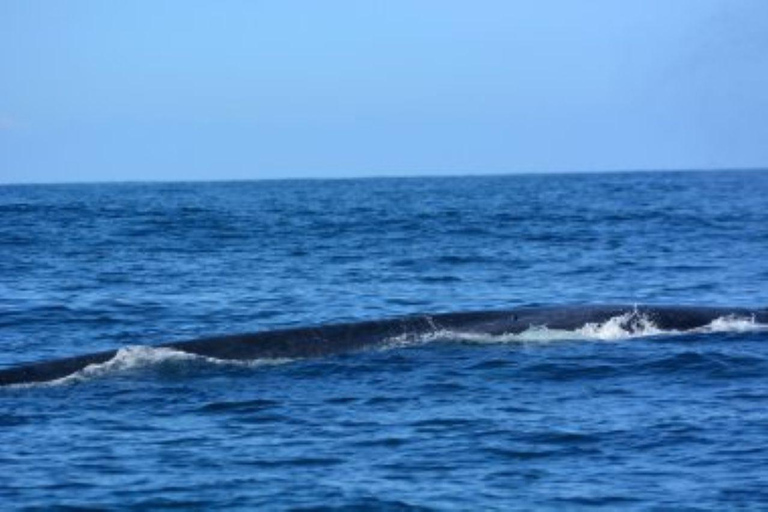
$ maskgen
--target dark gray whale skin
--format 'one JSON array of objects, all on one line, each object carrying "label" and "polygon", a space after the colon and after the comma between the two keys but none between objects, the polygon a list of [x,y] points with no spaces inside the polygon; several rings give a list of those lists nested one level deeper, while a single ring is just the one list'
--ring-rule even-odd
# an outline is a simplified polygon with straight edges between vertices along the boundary
[{"label": "dark gray whale skin", "polygon": [[[167,343],[158,346],[223,360],[239,360],[319,357],[384,345],[398,339],[411,339],[441,330],[457,332],[495,335],[520,333],[533,326],[545,326],[551,329],[575,330],[589,323],[601,323],[611,318],[631,313],[625,322],[629,328],[642,317],[651,320],[658,329],[685,331],[705,326],[718,318],[730,316],[753,318],[757,323],[768,324],[768,309],[679,306],[590,305],[586,306],[532,306],[507,310],[415,315],[382,320],[335,324],[305,328],[295,328]],[[116,355],[117,349],[85,355],[16,366],[0,370],[0,386],[49,381],[65,377],[93,364],[105,363]]]}]

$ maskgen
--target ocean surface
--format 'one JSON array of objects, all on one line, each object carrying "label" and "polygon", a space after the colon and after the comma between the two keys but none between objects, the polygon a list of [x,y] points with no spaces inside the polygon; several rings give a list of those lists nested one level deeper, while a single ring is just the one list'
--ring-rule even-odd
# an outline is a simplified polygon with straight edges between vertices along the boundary
[{"label": "ocean surface", "polygon": [[712,332],[627,331],[613,323],[563,333],[538,329],[516,336],[439,339],[318,359],[234,363],[190,357],[142,346],[203,336],[431,313],[505,308],[536,304],[669,304],[768,307],[768,173],[764,172],[647,173],[251,182],[0,186],[0,367],[121,347],[115,360],[54,383],[0,388],[0,510],[165,509],[374,510],[768,510],[768,330],[748,320],[722,319]]}]

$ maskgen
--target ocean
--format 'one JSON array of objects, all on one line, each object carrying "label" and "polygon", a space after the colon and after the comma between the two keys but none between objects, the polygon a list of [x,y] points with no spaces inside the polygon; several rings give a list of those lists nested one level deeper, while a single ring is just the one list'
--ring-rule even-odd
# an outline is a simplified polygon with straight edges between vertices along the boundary
[{"label": "ocean", "polygon": [[768,510],[768,329],[748,319],[723,318],[706,331],[629,330],[614,322],[561,333],[538,327],[517,336],[440,337],[320,358],[226,362],[145,347],[199,337],[378,319],[414,314],[502,309],[536,305],[647,304],[768,307],[768,172],[721,171],[187,183],[150,183],[0,186],[0,368],[121,347],[117,358],[55,382],[0,388],[0,507],[4,510],[209,510]]}]

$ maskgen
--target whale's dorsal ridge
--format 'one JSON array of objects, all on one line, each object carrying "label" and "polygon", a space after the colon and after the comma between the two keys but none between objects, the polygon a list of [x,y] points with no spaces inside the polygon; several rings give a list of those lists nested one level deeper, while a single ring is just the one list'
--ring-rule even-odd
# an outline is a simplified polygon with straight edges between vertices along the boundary
[{"label": "whale's dorsal ridge", "polygon": [[[522,306],[514,309],[413,315],[388,319],[277,330],[168,343],[158,346],[197,355],[226,360],[272,359],[318,357],[383,345],[398,337],[406,339],[442,331],[491,335],[518,334],[535,326],[563,330],[574,330],[604,322],[627,315],[628,328],[633,329],[639,318],[652,322],[655,329],[680,332],[703,327],[717,319],[730,316],[749,317],[756,323],[768,325],[768,308],[752,309],[740,307],[656,306],[655,305],[610,305]],[[65,377],[81,370],[89,365],[104,363],[116,355],[117,349],[103,352],[16,366],[0,370],[0,386],[53,380]]]}]

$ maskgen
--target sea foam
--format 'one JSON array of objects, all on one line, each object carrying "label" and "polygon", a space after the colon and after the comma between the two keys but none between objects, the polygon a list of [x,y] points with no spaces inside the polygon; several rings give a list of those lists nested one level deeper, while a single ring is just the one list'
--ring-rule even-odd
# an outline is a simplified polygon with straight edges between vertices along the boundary
[{"label": "sea foam", "polygon": [[181,365],[186,364],[235,366],[240,367],[254,367],[283,364],[292,360],[283,358],[279,359],[227,360],[214,358],[190,353],[165,347],[139,346],[126,346],[118,350],[112,358],[102,363],[91,364],[78,371],[64,377],[50,381],[19,384],[12,385],[11,387],[55,386],[76,383],[142,369],[160,367],[164,365]]},{"label": "sea foam", "polygon": [[427,343],[439,341],[454,341],[483,344],[506,343],[544,343],[560,341],[620,341],[637,338],[684,335],[689,334],[758,332],[768,330],[768,325],[758,323],[753,316],[742,316],[730,315],[715,319],[707,325],[692,330],[682,330],[660,329],[647,314],[634,310],[608,319],[603,322],[588,323],[575,330],[553,329],[543,325],[532,325],[523,332],[495,335],[439,329],[415,338],[399,337],[392,340],[392,345],[406,345],[416,343]]}]

